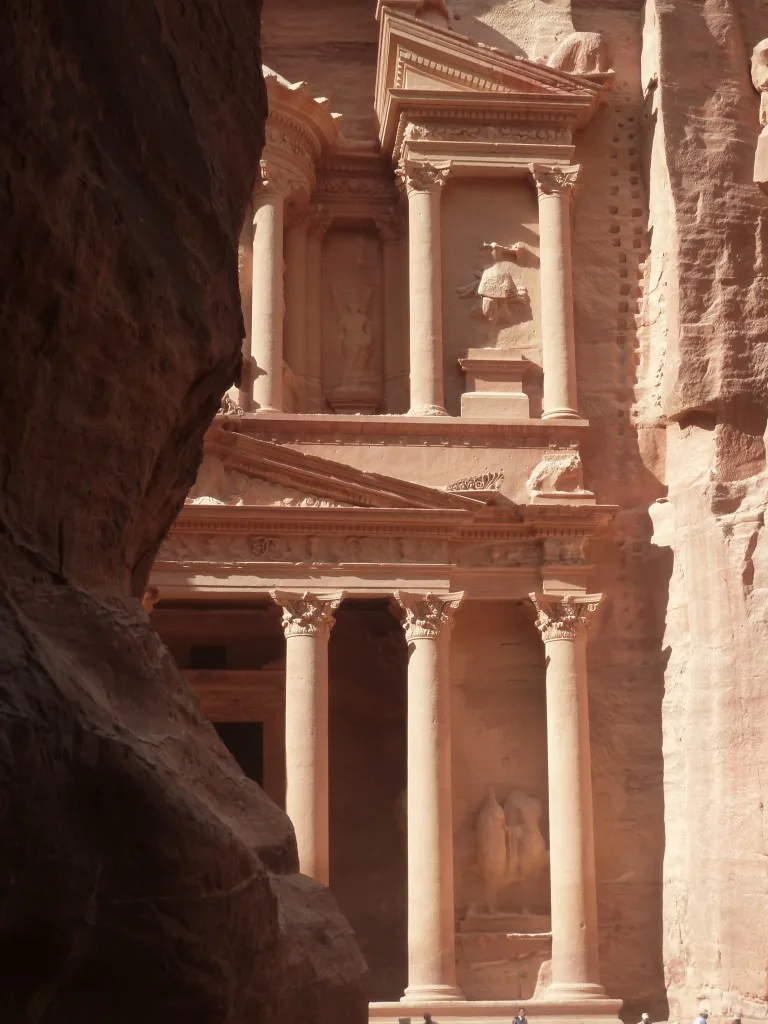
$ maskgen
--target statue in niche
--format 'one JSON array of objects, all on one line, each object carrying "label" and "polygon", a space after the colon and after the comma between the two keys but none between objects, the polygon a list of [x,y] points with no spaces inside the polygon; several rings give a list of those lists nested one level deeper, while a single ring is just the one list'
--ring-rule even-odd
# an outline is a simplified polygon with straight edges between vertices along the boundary
[{"label": "statue in niche", "polygon": [[514,883],[518,884],[522,900],[527,882],[535,877],[548,862],[549,856],[541,829],[542,806],[541,801],[518,790],[510,792],[503,805],[499,804],[494,791],[490,790],[476,821],[478,865],[483,884],[484,899],[483,906],[487,913],[499,913],[499,898],[501,890]]},{"label": "statue in niche", "polygon": [[369,287],[361,289],[347,288],[342,296],[336,288],[332,291],[337,316],[344,383],[370,382],[372,377],[373,337],[370,316],[370,308],[372,289]]},{"label": "statue in niche", "polygon": [[478,273],[478,281],[457,290],[460,297],[477,297],[480,301],[473,310],[481,313],[493,326],[511,321],[513,304],[524,302],[527,298],[527,290],[517,283],[513,275],[514,262],[524,247],[520,242],[510,246],[494,242],[482,242],[481,250],[489,250],[493,261],[491,265]]}]

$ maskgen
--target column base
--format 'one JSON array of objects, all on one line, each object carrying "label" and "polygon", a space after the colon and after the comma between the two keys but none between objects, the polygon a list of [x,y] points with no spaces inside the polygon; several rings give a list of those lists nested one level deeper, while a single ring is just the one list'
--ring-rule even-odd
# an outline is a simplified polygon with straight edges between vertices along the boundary
[{"label": "column base", "polygon": [[542,414],[542,420],[561,419],[583,419],[577,410],[567,407],[561,407],[545,411]]},{"label": "column base", "polygon": [[412,986],[408,985],[400,1003],[412,1005],[424,1004],[428,1008],[431,1003],[450,1002],[464,999],[463,994],[457,986],[445,985],[438,985]]},{"label": "column base", "polygon": [[569,983],[553,983],[547,988],[545,998],[560,1001],[568,1002],[595,999],[606,999],[606,990],[600,983]]},{"label": "column base", "polygon": [[436,405],[422,405],[418,406],[414,406],[410,408],[407,415],[420,417],[427,416],[447,416],[448,414],[444,407]]}]

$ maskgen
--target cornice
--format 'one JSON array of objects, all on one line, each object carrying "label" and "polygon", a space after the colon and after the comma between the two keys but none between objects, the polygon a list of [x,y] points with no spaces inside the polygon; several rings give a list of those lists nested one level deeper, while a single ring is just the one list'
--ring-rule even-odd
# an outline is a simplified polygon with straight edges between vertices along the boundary
[{"label": "cornice", "polygon": [[346,445],[394,445],[451,447],[456,444],[468,447],[519,448],[546,448],[552,443],[567,445],[582,438],[589,426],[589,420],[563,420],[521,419],[508,421],[472,419],[451,416],[421,417],[402,415],[381,416],[316,414],[312,415],[246,413],[235,422],[221,415],[215,422],[223,429],[279,443]]}]

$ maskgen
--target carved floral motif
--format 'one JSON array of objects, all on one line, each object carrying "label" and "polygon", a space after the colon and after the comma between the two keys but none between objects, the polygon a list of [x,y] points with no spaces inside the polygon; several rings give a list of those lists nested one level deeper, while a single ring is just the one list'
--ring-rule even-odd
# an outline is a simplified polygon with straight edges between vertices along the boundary
[{"label": "carved floral motif", "polygon": [[499,490],[503,481],[504,475],[503,471],[489,471],[479,475],[461,479],[448,485],[445,489],[452,492],[459,491],[469,492],[474,491],[486,492]]},{"label": "carved floral motif", "polygon": [[444,631],[450,629],[455,611],[463,598],[463,593],[441,596],[433,594],[421,595],[399,592],[394,595],[404,613],[403,626],[407,642],[417,639],[438,639]]},{"label": "carved floral motif", "polygon": [[598,607],[600,600],[599,594],[576,598],[570,594],[560,597],[531,594],[530,598],[536,612],[536,625],[545,643],[555,640],[572,640],[587,633],[592,614]]},{"label": "carved floral motif", "polygon": [[283,609],[282,626],[286,638],[297,636],[314,636],[323,630],[330,630],[335,621],[333,613],[340,605],[340,598],[328,600],[306,592],[302,595],[294,595],[281,591],[273,591],[271,596]]},{"label": "carved floral motif", "polygon": [[395,174],[405,187],[408,192],[438,190],[444,185],[450,171],[450,167],[437,167],[429,163],[408,162],[396,169]]},{"label": "carved floral motif", "polygon": [[581,165],[553,166],[543,164],[531,163],[529,168],[535,182],[539,196],[543,195],[564,194],[572,190],[577,183]]}]

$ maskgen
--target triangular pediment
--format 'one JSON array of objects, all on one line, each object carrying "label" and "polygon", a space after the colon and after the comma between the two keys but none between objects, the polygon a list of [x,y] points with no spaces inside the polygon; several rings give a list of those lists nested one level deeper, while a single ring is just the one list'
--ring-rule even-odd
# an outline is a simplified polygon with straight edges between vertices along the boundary
[{"label": "triangular pediment", "polygon": [[218,506],[337,508],[348,508],[476,511],[483,507],[482,501],[424,486],[381,474],[369,473],[335,461],[304,453],[273,442],[264,441],[214,426],[206,438],[203,461],[187,500],[188,505]]},{"label": "triangular pediment", "polygon": [[389,89],[430,89],[473,92],[502,92],[514,94],[554,94],[591,98],[600,92],[600,85],[587,76],[575,75],[481,44],[467,36],[430,24],[398,11],[384,10],[382,17],[380,47],[386,70],[384,85]]}]

